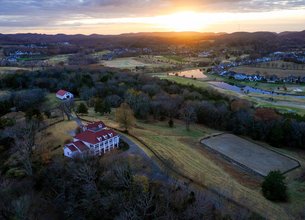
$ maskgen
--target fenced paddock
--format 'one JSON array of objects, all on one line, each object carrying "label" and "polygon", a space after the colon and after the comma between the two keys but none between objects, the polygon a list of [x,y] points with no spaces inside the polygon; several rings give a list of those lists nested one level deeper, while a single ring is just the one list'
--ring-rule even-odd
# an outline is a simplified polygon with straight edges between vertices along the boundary
[{"label": "fenced paddock", "polygon": [[222,134],[209,137],[201,140],[202,145],[203,144],[217,153],[221,154],[224,158],[229,160],[233,163],[237,164],[258,174],[262,176],[266,176],[270,171],[274,170],[278,170],[282,172],[282,173],[286,173],[300,166],[298,161],[289,157],[274,151],[268,149],[255,143],[231,134]]}]

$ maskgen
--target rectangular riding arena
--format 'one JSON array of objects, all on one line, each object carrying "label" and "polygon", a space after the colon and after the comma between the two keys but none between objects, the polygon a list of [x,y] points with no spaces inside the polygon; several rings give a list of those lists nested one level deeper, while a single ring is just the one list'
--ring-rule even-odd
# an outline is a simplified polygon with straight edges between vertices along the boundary
[{"label": "rectangular riding arena", "polygon": [[225,158],[231,162],[239,165],[244,168],[249,169],[254,172],[260,175],[265,176],[271,171],[278,170],[284,173],[288,172],[300,166],[298,161],[284,155],[268,149],[257,144],[247,140],[231,134],[220,134],[222,135],[212,136],[202,140],[201,143],[220,154]]}]

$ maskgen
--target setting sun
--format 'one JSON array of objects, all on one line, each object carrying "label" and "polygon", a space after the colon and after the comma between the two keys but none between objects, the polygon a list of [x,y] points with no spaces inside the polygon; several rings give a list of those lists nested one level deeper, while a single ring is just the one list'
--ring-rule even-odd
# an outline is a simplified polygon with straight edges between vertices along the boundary
[{"label": "setting sun", "polygon": [[205,21],[203,14],[201,14],[193,12],[180,12],[169,15],[157,17],[156,19],[156,23],[162,27],[173,31],[201,31],[206,27],[207,23],[203,22]]}]

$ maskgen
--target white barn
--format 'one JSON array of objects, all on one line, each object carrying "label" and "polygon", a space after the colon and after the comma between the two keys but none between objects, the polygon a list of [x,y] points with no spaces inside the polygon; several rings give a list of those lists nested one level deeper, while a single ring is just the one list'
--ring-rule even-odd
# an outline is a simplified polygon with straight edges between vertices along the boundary
[{"label": "white barn", "polygon": [[86,152],[90,153],[94,155],[101,155],[115,148],[119,147],[119,143],[120,139],[118,134],[112,130],[105,127],[104,122],[95,122],[82,127],[84,131],[74,136],[73,142],[69,143],[64,146],[64,155],[71,158],[77,155],[80,155]]},{"label": "white barn", "polygon": [[67,91],[63,90],[59,90],[56,94],[56,97],[62,100],[71,99],[75,96],[71,93]]}]

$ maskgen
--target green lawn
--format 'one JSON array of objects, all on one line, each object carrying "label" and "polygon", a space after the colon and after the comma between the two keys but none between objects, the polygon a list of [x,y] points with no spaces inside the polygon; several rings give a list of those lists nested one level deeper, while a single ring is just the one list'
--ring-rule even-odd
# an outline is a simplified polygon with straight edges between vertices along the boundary
[{"label": "green lawn", "polygon": [[64,54],[62,55],[57,55],[49,57],[47,61],[48,61],[48,63],[52,65],[56,65],[60,63],[61,62],[67,63],[69,58],[70,54]]},{"label": "green lawn", "polygon": [[44,103],[42,104],[44,109],[52,109],[58,107],[61,102],[58,98],[57,98],[55,93],[49,93],[46,97]]}]

